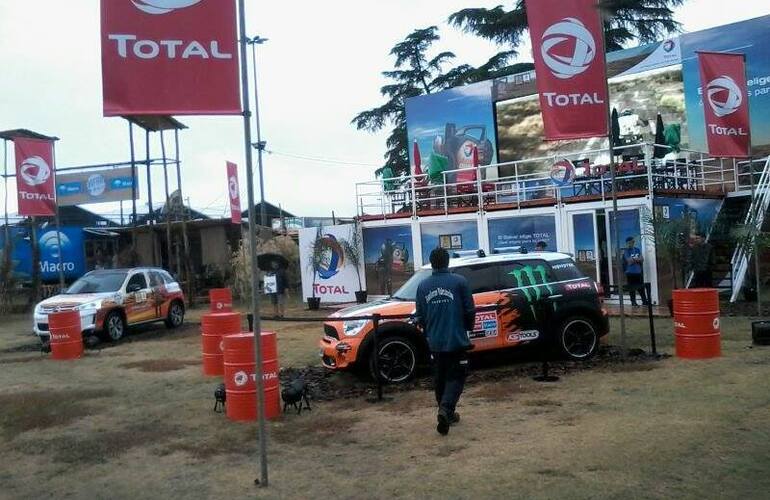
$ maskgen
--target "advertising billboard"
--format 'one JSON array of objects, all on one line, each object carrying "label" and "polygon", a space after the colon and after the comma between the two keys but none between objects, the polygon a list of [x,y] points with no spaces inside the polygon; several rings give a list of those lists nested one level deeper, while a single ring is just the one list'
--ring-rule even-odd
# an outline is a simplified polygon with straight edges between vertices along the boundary
[{"label": "advertising billboard", "polygon": [[446,222],[421,224],[420,228],[421,234],[422,258],[423,263],[428,263],[431,251],[439,247],[447,249],[449,252],[461,250],[479,250],[478,231],[476,221],[457,221],[455,222]]},{"label": "advertising billboard", "polygon": [[[134,178],[131,166],[78,173],[58,173],[56,180],[57,199],[60,206],[68,206],[95,203],[114,202],[118,201],[131,200],[134,186]],[[139,199],[139,187],[137,183],[136,188],[136,199]]]},{"label": "advertising billboard", "polygon": [[411,227],[407,225],[366,228],[362,231],[364,250],[365,271],[367,288],[371,295],[381,294],[390,295],[408,280],[414,272],[414,257]]},{"label": "advertising billboard", "polygon": [[26,138],[14,138],[15,151],[18,209],[20,215],[31,216],[52,216],[56,214],[55,180],[56,176],[52,141]]},{"label": "advertising billboard", "polygon": [[546,251],[557,251],[557,241],[555,215],[531,215],[489,220],[488,225],[490,245],[490,250],[508,247],[521,247],[533,252],[537,243],[541,241],[546,243]]},{"label": "advertising billboard", "polygon": [[[59,259],[60,252],[62,259],[62,268],[65,279],[72,280],[82,276],[85,272],[84,236],[81,227],[62,226],[58,239],[56,229],[51,225],[37,227],[37,233],[40,251],[40,259],[41,277],[43,281],[52,282],[58,281]],[[12,266],[12,276],[16,279],[23,281],[31,279],[32,271],[32,251],[30,243],[30,231],[28,227],[12,227],[10,233],[13,249],[11,256]],[[3,230],[0,234],[0,247],[4,247],[4,238],[5,234]]]},{"label": "advertising billboard", "polygon": [[320,243],[321,250],[318,263],[313,264],[313,251],[314,243],[319,234],[319,228],[303,228],[299,230],[299,240],[301,275],[303,298],[319,297],[322,303],[343,303],[356,301],[355,292],[359,290],[359,275],[362,289],[366,290],[363,265],[358,269],[350,263],[344,251],[342,242],[351,238],[355,225],[348,225],[326,226],[320,228]]},{"label": "advertising billboard", "polygon": [[242,220],[241,214],[240,191],[237,164],[230,162],[226,162],[228,191],[231,216],[231,222],[234,224],[240,224]]}]

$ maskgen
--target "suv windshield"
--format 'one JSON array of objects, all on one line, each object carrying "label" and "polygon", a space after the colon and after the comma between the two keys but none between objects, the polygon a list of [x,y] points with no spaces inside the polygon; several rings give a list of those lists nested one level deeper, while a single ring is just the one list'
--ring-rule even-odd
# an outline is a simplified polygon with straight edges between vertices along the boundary
[{"label": "suv windshield", "polygon": [[571,259],[565,259],[551,262],[551,267],[557,281],[565,281],[584,278],[586,277]]},{"label": "suv windshield", "polygon": [[411,301],[415,301],[417,289],[420,283],[433,273],[431,269],[422,269],[414,274],[405,284],[394,293],[393,298],[398,300]]},{"label": "suv windshield", "polygon": [[65,294],[95,293],[114,292],[119,290],[125,279],[127,274],[126,272],[100,272],[102,273],[88,274],[79,279],[68,288]]}]

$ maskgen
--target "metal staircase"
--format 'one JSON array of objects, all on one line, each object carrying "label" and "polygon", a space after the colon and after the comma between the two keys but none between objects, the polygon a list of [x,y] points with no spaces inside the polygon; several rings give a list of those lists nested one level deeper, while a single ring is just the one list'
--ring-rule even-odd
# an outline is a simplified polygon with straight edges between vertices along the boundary
[{"label": "metal staircase", "polygon": [[[770,155],[766,160],[758,182],[754,188],[754,192],[749,209],[744,221],[744,226],[750,228],[754,231],[760,231],[770,204]],[[731,303],[736,301],[743,285],[748,269],[750,259],[753,252],[753,235],[745,244],[736,245],[731,262],[732,274],[732,288]],[[753,178],[753,164],[750,163],[750,174]]]}]

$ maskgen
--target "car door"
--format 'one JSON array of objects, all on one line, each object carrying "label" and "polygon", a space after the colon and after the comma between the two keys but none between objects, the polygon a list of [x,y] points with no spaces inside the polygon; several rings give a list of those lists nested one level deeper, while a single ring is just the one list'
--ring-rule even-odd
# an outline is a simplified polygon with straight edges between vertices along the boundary
[{"label": "car door", "polygon": [[151,301],[155,311],[154,316],[156,319],[165,318],[168,304],[167,295],[164,278],[159,271],[150,270],[148,272],[150,291],[150,301]]},{"label": "car door", "polygon": [[523,342],[536,340],[544,336],[552,305],[550,299],[554,292],[550,267],[543,260],[518,260],[499,264],[498,274],[500,281],[499,317],[501,326],[501,346],[511,346]]},{"label": "car door", "polygon": [[[458,267],[454,272],[463,276],[467,279],[476,307],[495,306],[499,296],[498,289],[497,269],[494,263],[487,263]],[[500,344],[499,334],[500,330],[496,310],[476,312],[474,329],[469,333],[469,337],[474,345],[474,350],[479,351],[497,348]]]},{"label": "car door", "polygon": [[151,290],[149,287],[147,277],[145,271],[136,271],[128,279],[125,290],[126,295],[125,304],[125,311],[128,324],[132,324],[155,319],[155,309],[151,299]]}]

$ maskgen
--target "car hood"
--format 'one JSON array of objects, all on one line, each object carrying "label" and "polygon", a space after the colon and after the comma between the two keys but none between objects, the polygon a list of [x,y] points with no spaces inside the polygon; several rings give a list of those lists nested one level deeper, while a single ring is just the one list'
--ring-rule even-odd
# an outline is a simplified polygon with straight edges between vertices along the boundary
[{"label": "car hood", "polygon": [[103,293],[66,294],[62,294],[51,297],[42,301],[39,305],[43,307],[61,307],[66,308],[73,307],[88,303],[100,299],[110,298],[115,296],[115,292],[105,292]]},{"label": "car hood", "polygon": [[330,317],[336,317],[368,316],[377,313],[383,315],[393,315],[412,314],[415,309],[415,303],[412,301],[406,301],[390,299],[381,300],[349,307],[341,310],[331,315]]}]

